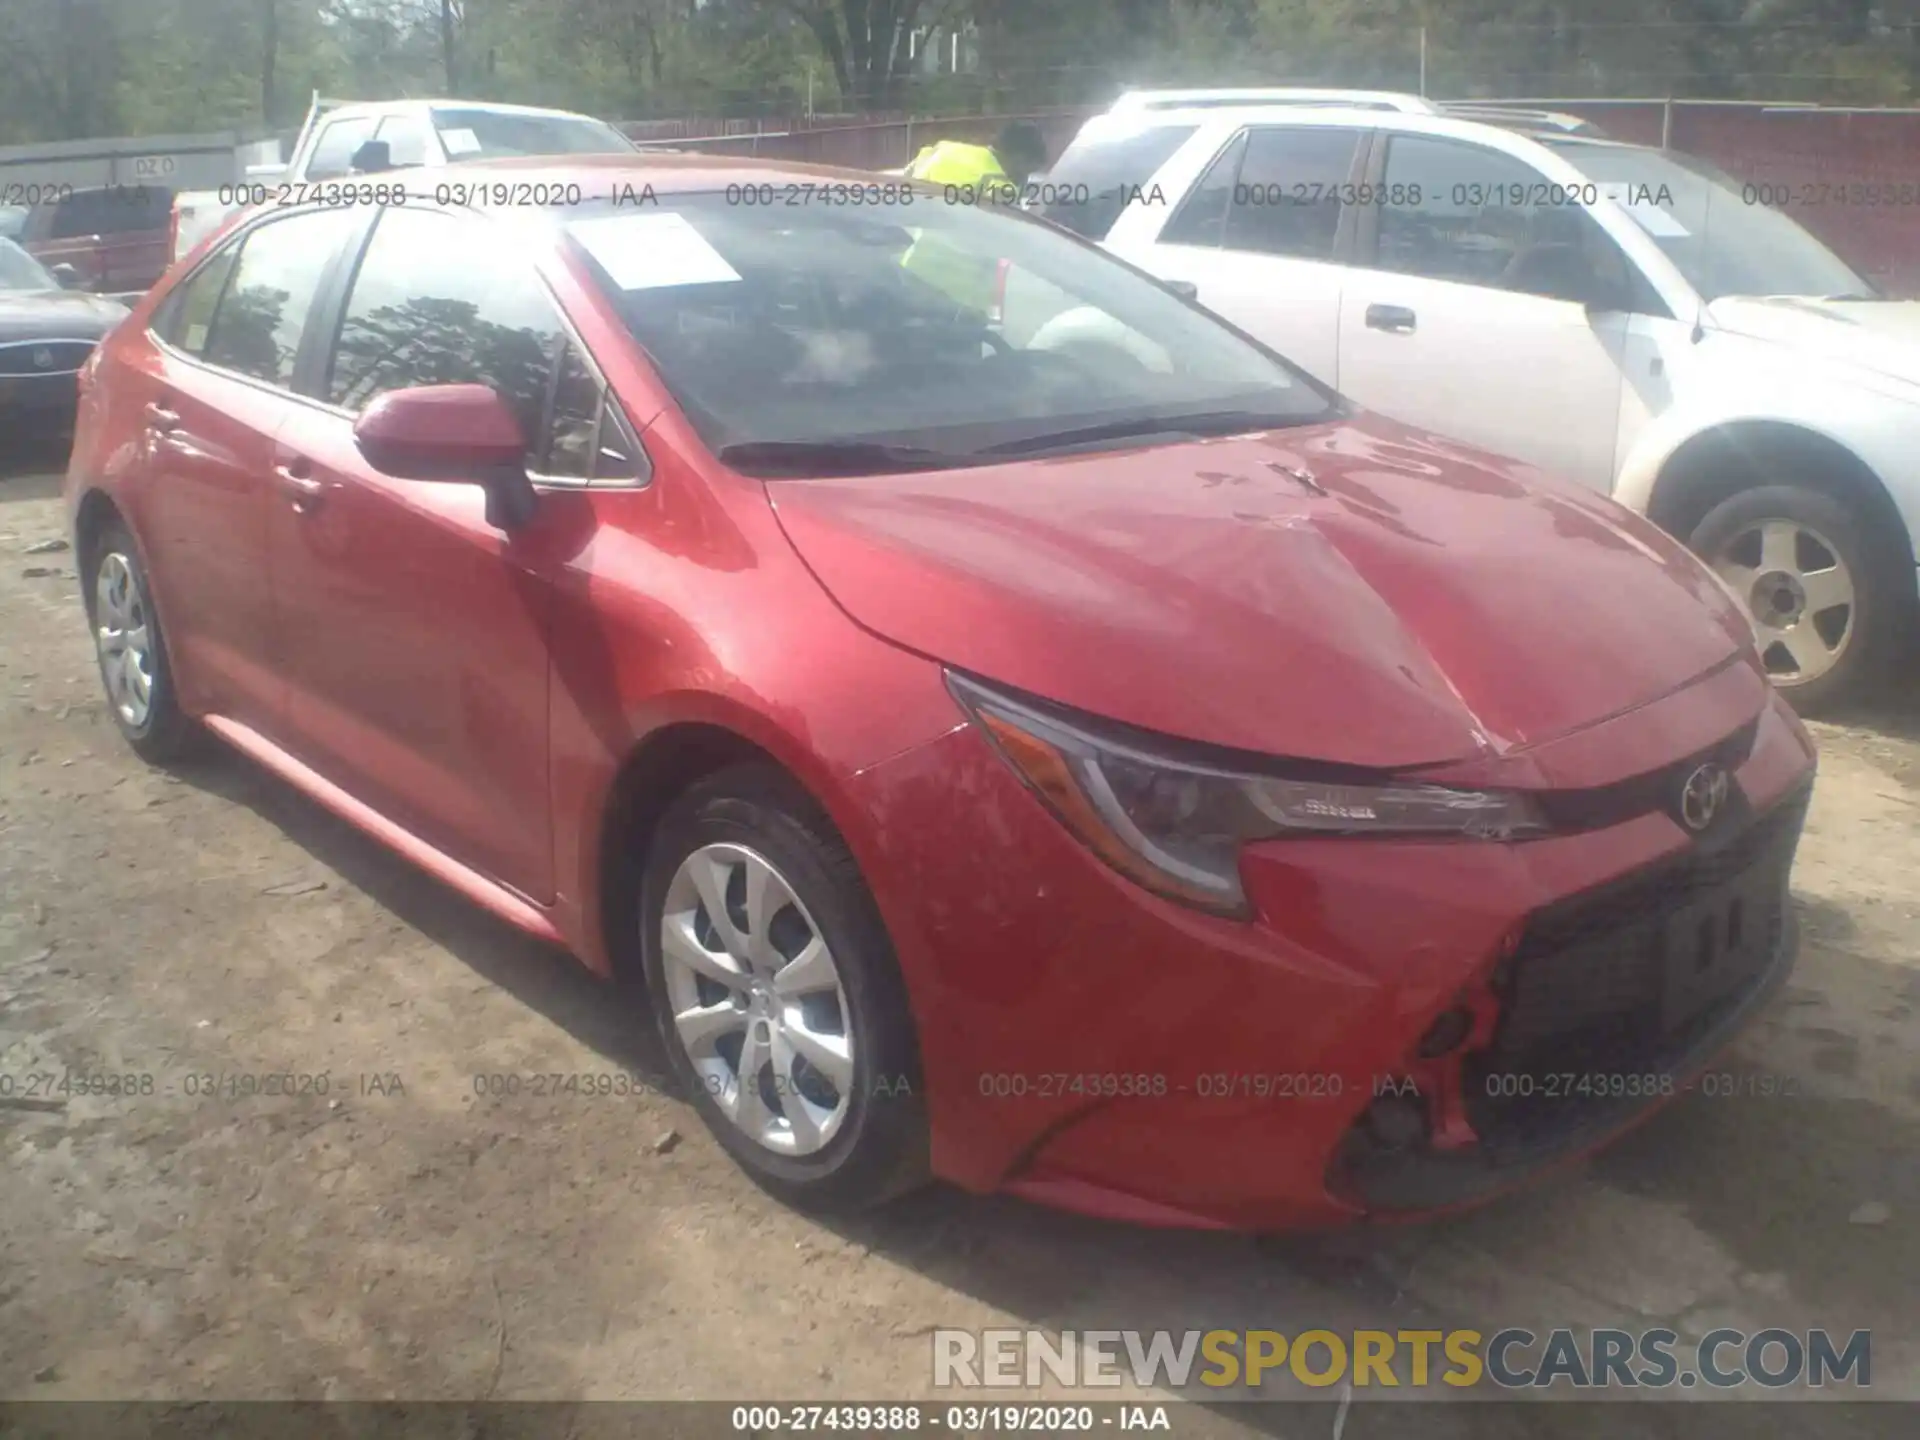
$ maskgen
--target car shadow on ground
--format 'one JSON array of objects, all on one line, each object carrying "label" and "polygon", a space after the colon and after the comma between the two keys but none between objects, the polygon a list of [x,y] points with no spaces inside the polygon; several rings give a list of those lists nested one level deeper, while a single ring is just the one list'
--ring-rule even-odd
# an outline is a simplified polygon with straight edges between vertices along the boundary
[{"label": "car shadow on ground", "polygon": [[0,435],[0,504],[23,499],[43,499],[58,493],[61,478],[67,467],[70,450],[69,442],[64,437],[42,437],[7,433]]}]

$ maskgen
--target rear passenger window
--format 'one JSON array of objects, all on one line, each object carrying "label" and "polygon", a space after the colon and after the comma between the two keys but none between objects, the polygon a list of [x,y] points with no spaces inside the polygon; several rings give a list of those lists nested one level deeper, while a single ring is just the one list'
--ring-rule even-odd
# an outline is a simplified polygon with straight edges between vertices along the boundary
[{"label": "rear passenger window", "polygon": [[234,270],[213,313],[203,353],[207,363],[281,387],[291,386],[302,333],[322,278],[341,241],[359,224],[353,210],[337,209],[296,215],[264,223],[242,237]]},{"label": "rear passenger window", "polygon": [[497,390],[515,411],[530,442],[529,464],[536,468],[543,462],[541,438],[552,370],[566,337],[551,300],[524,263],[467,220],[437,212],[395,208],[383,210],[354,282],[331,361],[328,395],[333,404],[357,413],[384,392],[418,386],[477,382]]},{"label": "rear passenger window", "polygon": [[1299,126],[1252,128],[1239,173],[1231,191],[1223,247],[1239,251],[1316,260],[1332,259],[1341,211],[1341,191],[1350,179],[1360,134],[1357,130]]},{"label": "rear passenger window", "polygon": [[1041,190],[1047,201],[1036,208],[1038,214],[1091,240],[1104,239],[1136,190],[1141,190],[1196,130],[1194,125],[1158,125],[1136,130],[1094,134],[1077,138],[1047,175]]},{"label": "rear passenger window", "polygon": [[1210,166],[1161,233],[1159,243],[1217,247],[1223,244],[1227,217],[1247,146],[1247,136],[1243,131],[1232,140]]},{"label": "rear passenger window", "polygon": [[213,256],[165,302],[165,312],[156,328],[161,337],[176,347],[196,356],[202,355],[207,344],[211,322],[238,255],[237,247],[229,246]]}]

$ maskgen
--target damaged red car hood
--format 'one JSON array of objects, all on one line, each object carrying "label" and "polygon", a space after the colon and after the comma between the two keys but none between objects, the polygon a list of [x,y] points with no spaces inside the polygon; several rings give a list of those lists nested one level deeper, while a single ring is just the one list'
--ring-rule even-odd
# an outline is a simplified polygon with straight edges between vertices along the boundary
[{"label": "damaged red car hood", "polygon": [[782,526],[806,564],[854,621],[884,638],[985,679],[1148,730],[1238,749],[1390,769],[1446,762],[1538,744],[1659,698],[1723,663],[1739,649],[1743,621],[1703,567],[1650,525],[1593,493],[1370,415],[1311,427],[1123,452],[1081,454],[981,468],[871,477],[769,481],[767,489]]}]

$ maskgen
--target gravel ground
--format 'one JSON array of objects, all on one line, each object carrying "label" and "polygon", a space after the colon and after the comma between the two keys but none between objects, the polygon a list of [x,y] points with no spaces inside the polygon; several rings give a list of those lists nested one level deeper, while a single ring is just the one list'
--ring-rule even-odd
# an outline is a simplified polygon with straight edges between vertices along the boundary
[{"label": "gravel ground", "polygon": [[[1186,1328],[1669,1326],[1695,1337],[1715,1326],[1874,1329],[1874,1394],[1920,1399],[1920,1349],[1911,1328],[1920,1269],[1920,902],[1920,697],[1818,732],[1823,769],[1795,883],[1806,943],[1793,985],[1721,1067],[1794,1093],[1686,1097],[1598,1160],[1464,1220],[1362,1235],[1283,1240],[1133,1231],[936,1189],[879,1216],[827,1226],[776,1207],[738,1173],[665,1085],[662,1058],[637,1019],[571,960],[492,920],[237,756],[218,755],[172,774],[146,769],[118,740],[99,695],[68,553],[29,551],[64,532],[54,476],[16,473],[0,481],[0,1077],[64,1071],[151,1076],[152,1093],[0,1106],[0,1398],[829,1399],[930,1397],[933,1327]],[[1346,1435],[1518,1434],[1520,1406],[1430,1405],[1375,1424],[1383,1405],[1361,1404],[1344,1421]],[[480,1097],[474,1075],[621,1071],[657,1079],[632,1097]],[[1182,1433],[1328,1434],[1330,1411],[1224,1405],[1182,1410]],[[1742,1405],[1742,1434],[1841,1432],[1834,1406]],[[200,1076],[327,1075],[327,1094],[208,1096]],[[1617,1404],[1586,1425],[1592,1434],[1630,1434]],[[1861,1433],[1893,1419],[1893,1406],[1844,1416]]]}]

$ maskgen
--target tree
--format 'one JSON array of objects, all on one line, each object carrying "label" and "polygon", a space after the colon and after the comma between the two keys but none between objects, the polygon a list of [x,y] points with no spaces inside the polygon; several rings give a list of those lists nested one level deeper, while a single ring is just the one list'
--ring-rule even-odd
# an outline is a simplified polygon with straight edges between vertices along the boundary
[{"label": "tree", "polygon": [[830,66],[841,94],[856,109],[885,109],[891,106],[897,94],[906,39],[926,9],[925,0],[774,0],[809,29]]}]

